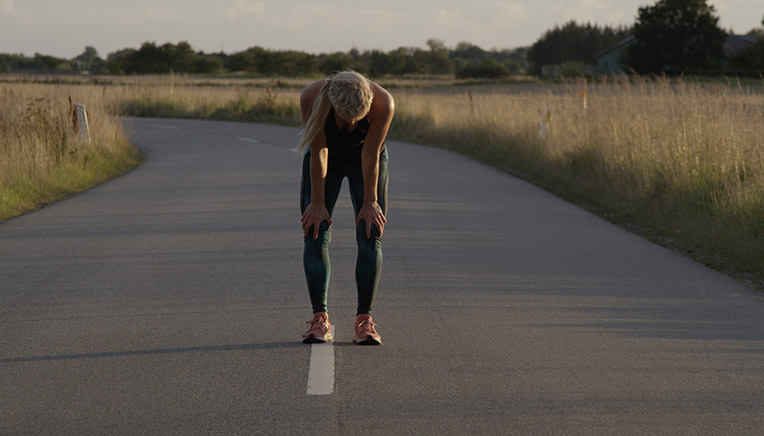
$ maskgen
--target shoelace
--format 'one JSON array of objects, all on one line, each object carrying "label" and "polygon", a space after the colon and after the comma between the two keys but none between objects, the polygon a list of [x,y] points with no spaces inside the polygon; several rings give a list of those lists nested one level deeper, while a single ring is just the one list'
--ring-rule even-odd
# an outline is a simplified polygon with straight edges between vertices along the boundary
[{"label": "shoelace", "polygon": [[372,321],[368,320],[364,320],[356,324],[356,330],[360,329],[361,328],[366,324],[368,324],[370,329],[373,333],[377,333],[375,329],[376,325],[377,324]]},{"label": "shoelace", "polygon": [[305,323],[310,325],[310,326],[308,330],[310,330],[314,328],[317,324],[320,324],[320,327],[322,331],[326,331],[327,329],[325,321],[324,323],[324,318],[317,317]]}]

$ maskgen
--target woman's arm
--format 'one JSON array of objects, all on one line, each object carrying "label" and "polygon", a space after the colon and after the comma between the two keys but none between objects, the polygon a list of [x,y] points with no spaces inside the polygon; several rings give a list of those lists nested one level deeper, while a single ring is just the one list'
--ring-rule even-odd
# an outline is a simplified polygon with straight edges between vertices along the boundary
[{"label": "woman's arm", "polygon": [[362,167],[364,182],[364,200],[356,221],[356,227],[360,224],[361,219],[365,221],[367,238],[371,237],[371,224],[377,225],[381,237],[386,221],[384,214],[379,205],[377,196],[379,169],[379,157],[386,136],[394,114],[394,101],[392,96],[379,85],[373,84],[374,92],[374,98],[368,115],[369,123],[369,129],[366,136],[362,152]]},{"label": "woman's arm", "polygon": [[[325,204],[325,181],[328,164],[328,151],[325,134],[323,128],[310,145],[310,169],[311,191],[311,201],[303,214],[301,221],[305,236],[317,239],[320,223],[326,221],[331,226],[331,219]],[[307,122],[312,110],[313,102],[324,81],[320,80],[307,86],[301,94],[300,101],[303,124]],[[308,235],[312,226],[314,235]]]}]

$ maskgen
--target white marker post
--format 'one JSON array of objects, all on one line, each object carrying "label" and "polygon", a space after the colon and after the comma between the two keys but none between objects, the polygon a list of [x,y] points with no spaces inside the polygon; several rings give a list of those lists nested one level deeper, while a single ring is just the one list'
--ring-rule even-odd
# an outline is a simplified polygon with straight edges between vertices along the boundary
[{"label": "white marker post", "polygon": [[588,109],[587,108],[587,80],[584,78],[579,78],[577,84],[577,89],[579,97],[582,99],[582,102],[584,110]]},{"label": "white marker post", "polygon": [[86,108],[83,104],[77,103],[75,106],[76,110],[77,124],[78,124],[81,137],[87,142],[90,142],[89,126],[88,124]]},{"label": "white marker post", "polygon": [[546,107],[546,108],[540,124],[539,139],[542,140],[545,138],[551,119],[551,115],[553,108],[552,104]]}]

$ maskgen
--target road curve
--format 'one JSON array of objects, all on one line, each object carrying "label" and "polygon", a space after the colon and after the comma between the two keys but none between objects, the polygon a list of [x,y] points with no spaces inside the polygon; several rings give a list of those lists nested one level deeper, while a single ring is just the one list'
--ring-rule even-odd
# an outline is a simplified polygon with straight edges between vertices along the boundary
[{"label": "road curve", "polygon": [[0,224],[0,434],[299,434],[755,434],[764,432],[764,295],[623,230],[522,181],[447,151],[390,141],[390,199],[383,276],[374,311],[384,343],[380,348],[351,345],[355,297],[353,274],[355,254],[352,210],[345,190],[335,212],[332,242],[332,280],[329,303],[337,341],[332,347],[334,386],[329,395],[307,395],[312,348],[298,342],[311,310],[302,272],[298,196],[301,159],[291,151],[297,140],[297,129],[252,124],[159,119],[128,119],[133,142],[148,154],[146,162],[133,172],[70,199]]}]

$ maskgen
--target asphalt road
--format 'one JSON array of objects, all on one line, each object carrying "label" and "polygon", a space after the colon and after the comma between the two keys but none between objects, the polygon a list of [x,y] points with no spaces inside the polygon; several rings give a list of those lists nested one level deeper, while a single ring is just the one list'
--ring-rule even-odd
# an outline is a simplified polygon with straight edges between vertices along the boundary
[{"label": "asphalt road", "polygon": [[313,348],[299,342],[311,311],[301,266],[302,246],[298,197],[301,158],[291,151],[297,140],[297,129],[250,124],[152,119],[130,120],[133,142],[147,153],[147,162],[133,172],[70,199],[0,224],[0,434],[612,434],[764,434],[764,295],[612,225],[533,186],[447,151],[390,141],[390,207],[384,239],[384,272],[374,311],[384,343],[378,348],[351,344],[355,302],[353,275],[355,252],[352,209],[345,190],[334,215],[330,309],[337,340],[327,351],[333,358],[333,387],[329,395],[307,395]]}]

